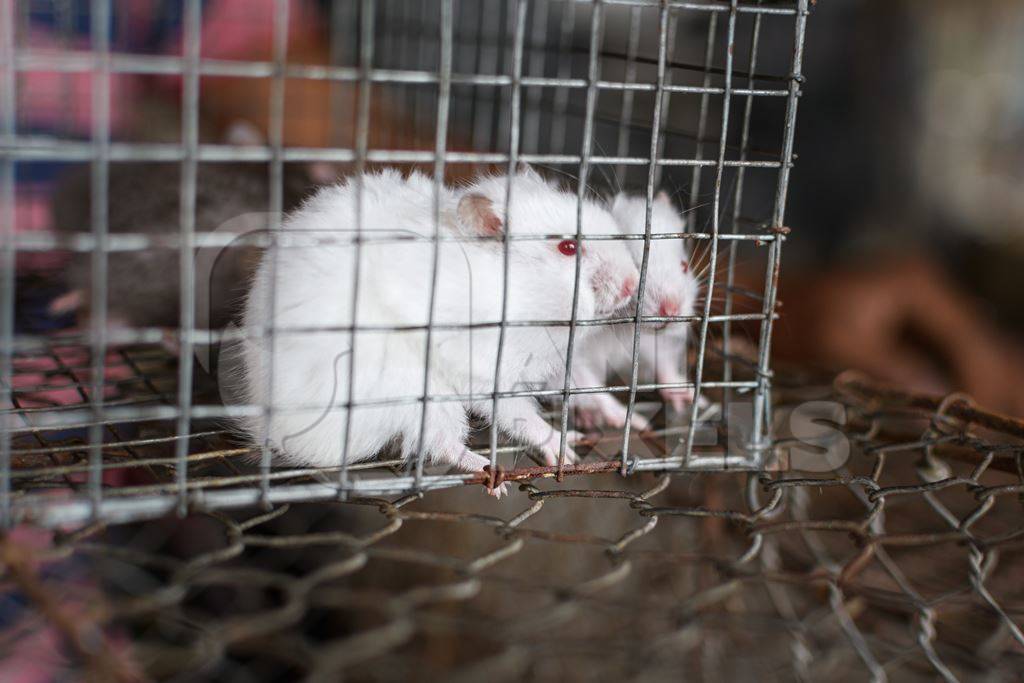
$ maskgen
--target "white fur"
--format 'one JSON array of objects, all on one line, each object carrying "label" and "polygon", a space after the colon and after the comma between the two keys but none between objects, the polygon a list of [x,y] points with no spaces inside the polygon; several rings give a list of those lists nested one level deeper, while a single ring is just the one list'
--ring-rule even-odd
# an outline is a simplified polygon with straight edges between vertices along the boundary
[{"label": "white fur", "polygon": [[[628,323],[604,326],[580,339],[574,349],[573,377],[572,386],[576,388],[600,387],[609,381],[618,385],[628,385],[632,367],[634,327]],[[683,262],[690,263],[683,239],[655,239],[650,242],[642,315],[659,317],[662,302],[677,301],[677,316],[692,316],[699,286],[693,272],[682,267]],[[688,328],[687,322],[670,322],[665,324],[644,323],[639,338],[639,383],[684,383]],[[576,394],[571,401],[579,424],[583,429],[604,426],[622,428],[626,418],[626,407],[609,392]],[[619,231],[624,234],[644,234],[646,202],[643,197],[620,194],[614,198],[611,209]],[[681,233],[685,231],[685,222],[664,193],[659,193],[652,204],[651,235]],[[678,409],[693,395],[687,390],[665,389],[661,394]],[[628,247],[638,268],[643,256],[644,240],[628,240]],[[646,418],[633,414],[632,428],[644,429],[649,426]],[[564,370],[553,377],[551,386],[561,389],[564,384]]]},{"label": "white fur", "polygon": [[[242,426],[255,444],[268,440],[280,459],[315,466],[336,466],[342,461],[349,386],[348,368],[353,336],[349,331],[288,331],[287,327],[350,327],[356,248],[348,242],[325,245],[278,248],[272,274],[273,252],[267,251],[255,275],[242,320],[250,339],[242,345],[243,393],[248,403],[272,407],[272,417],[246,419]],[[469,330],[435,329],[432,335],[429,395],[472,395],[472,400],[429,402],[422,447],[428,459],[473,472],[489,461],[467,450],[467,410],[489,419],[502,306],[503,242],[496,240],[440,241],[434,325],[493,324]],[[432,243],[424,241],[369,242],[361,248],[356,326],[426,326],[432,275]],[[558,252],[558,239],[510,241],[507,321],[568,320],[571,310],[576,260]],[[424,390],[426,331],[361,331],[356,334],[352,390],[354,403],[419,398]],[[374,236],[433,235],[434,182],[426,176],[389,170],[363,177],[361,230]],[[390,443],[399,443],[403,457],[415,457],[419,443],[422,403],[416,401],[352,408],[347,460],[351,463],[369,459]],[[568,234],[576,232],[576,196],[550,188],[530,170],[515,175],[509,210],[512,234]],[[569,327],[507,327],[501,369],[500,390],[508,391],[527,378],[554,372],[564,360]],[[605,242],[583,253],[577,316],[588,319],[618,307],[622,280],[639,276],[624,244]],[[281,225],[285,235],[320,231],[344,240],[355,234],[357,185],[351,180],[321,190]],[[541,448],[550,464],[557,458],[560,434],[547,426],[533,398],[506,398],[499,401],[497,424],[508,436]],[[465,188],[441,190],[441,235],[478,235],[457,208],[467,194],[486,197],[504,226],[507,176],[484,178]],[[591,233],[616,231],[614,218],[598,203],[586,201],[582,219]],[[270,357],[261,336],[265,322],[275,327]],[[271,286],[276,285],[273,312],[269,318]]]}]

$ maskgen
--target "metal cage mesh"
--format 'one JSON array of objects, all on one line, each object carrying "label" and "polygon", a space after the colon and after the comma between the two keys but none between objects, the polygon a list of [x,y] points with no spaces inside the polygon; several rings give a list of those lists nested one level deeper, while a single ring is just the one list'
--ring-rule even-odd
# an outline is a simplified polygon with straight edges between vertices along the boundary
[{"label": "metal cage mesh", "polygon": [[[1024,664],[1020,586],[1024,424],[977,409],[965,397],[932,398],[879,389],[851,374],[832,381],[768,367],[798,95],[808,2],[710,2],[489,0],[359,1],[329,3],[330,65],[302,63],[287,36],[292,2],[274,2],[273,55],[258,61],[204,57],[200,0],[182,2],[180,51],[169,55],[113,50],[118,3],[0,2],[0,225],[4,234],[0,289],[0,492],[6,532],[0,540],[0,664],[19,660],[55,679],[84,672],[99,680],[437,680],[629,680],[727,679],[1016,680]],[[659,417],[652,432],[611,431],[592,438],[581,465],[525,466],[523,448],[482,438],[497,468],[476,475],[438,473],[419,463],[384,459],[324,469],[271,467],[268,451],[239,443],[224,421],[262,407],[225,405],[196,351],[229,333],[202,328],[187,304],[170,353],[166,329],[107,329],[104,277],[119,258],[150,248],[180,254],[181,301],[190,302],[196,282],[191,250],[225,240],[194,221],[200,168],[218,162],[266,164],[271,215],[283,208],[283,167],[292,162],[332,162],[349,172],[375,164],[419,165],[440,180],[490,164],[509,170],[520,160],[539,165],[601,191],[673,189],[691,211],[686,238],[704,246],[713,276],[693,322],[692,386],[708,405],[674,421]],[[164,162],[179,168],[180,230],[168,235],[110,232],[105,200],[112,167],[126,161]],[[48,159],[88,165],[92,200],[87,232],[58,235],[26,229],[14,201],[35,191],[19,172]],[[75,333],[42,333],[23,314],[26,298],[51,292],[54,270],[14,268],[58,250],[88,256],[94,278],[92,328]],[[20,126],[19,95],[26,74],[89,75],[89,139],[43,135]],[[181,117],[161,139],[120,139],[111,131],[111,98],[117,75],[139,73],[181,81]],[[230,77],[266,90],[267,145],[227,145],[203,131],[198,109],[208,83]],[[336,109],[329,147],[290,142],[288,123],[303,118],[287,95],[294,83],[329,83]],[[53,51],[32,44],[29,15],[49,11],[68,27],[79,9],[90,19],[88,41]],[[634,370],[611,389],[637,410],[653,407]],[[501,476],[520,491],[499,505],[480,492]],[[737,263],[753,261],[764,284],[754,292],[736,281]],[[509,389],[493,400],[515,394],[569,396],[566,390]],[[547,417],[564,432],[569,414],[557,405]],[[395,110],[409,113],[400,127],[382,125]]]},{"label": "metal cage mesh", "polygon": [[[274,5],[272,59],[260,62],[204,58],[201,30],[201,2],[182,3],[180,56],[113,52],[110,33],[120,20],[109,1],[91,4],[88,50],[46,50],[34,46],[26,26],[32,3],[4,4],[3,183],[6,263],[56,250],[89,256],[91,267],[90,328],[77,337],[32,334],[15,324],[15,300],[32,286],[17,284],[13,267],[4,269],[3,407],[7,423],[0,444],[2,509],[7,523],[28,518],[50,524],[156,515],[170,509],[207,508],[424,490],[478,480],[478,476],[425,473],[423,453],[406,473],[382,477],[343,462],[337,471],[319,473],[316,485],[289,484],[290,475],[273,469],[269,445],[259,449],[260,471],[211,485],[193,477],[189,464],[239,445],[209,441],[228,419],[269,410],[266,406],[225,405],[199,390],[196,357],[203,344],[231,339],[230,331],[202,329],[192,305],[181,306],[177,369],[164,367],[158,380],[129,361],[139,346],[168,339],[162,328],[111,329],[107,324],[109,269],[127,255],[157,249],[179,253],[180,301],[193,302],[199,285],[193,250],[223,245],[224,236],[196,226],[197,182],[206,162],[263,162],[269,171],[269,229],[260,244],[278,244],[285,163],[331,162],[357,172],[377,163],[422,166],[440,183],[456,169],[508,168],[526,161],[575,178],[580,193],[630,187],[646,189],[648,207],[658,187],[672,188],[687,202],[692,217],[683,235],[703,250],[711,276],[693,322],[692,378],[684,384],[719,407],[740,400],[753,404],[749,438],[730,444],[730,451],[700,446],[700,434],[714,425],[697,410],[658,433],[669,453],[633,452],[629,427],[619,434],[620,452],[605,453],[622,471],[653,470],[761,469],[770,443],[770,374],[768,359],[799,86],[807,3],[575,2],[333,2],[330,11],[331,66],[303,64],[289,57],[289,2]],[[88,163],[91,183],[90,231],[59,235],[16,229],[13,211],[18,169],[53,160]],[[170,163],[180,168],[180,230],[171,236],[109,231],[110,170],[127,161]],[[40,70],[64,76],[90,74],[89,140],[49,137],[18,130],[20,77]],[[142,142],[111,135],[112,82],[125,73],[181,79],[180,127],[167,142]],[[228,77],[266,85],[267,145],[235,146],[204,139],[198,114],[203,91]],[[287,93],[298,82],[326,82],[334,89],[333,148],[288,145],[286,123],[304,113],[289,108]],[[149,485],[121,486],[113,470],[149,466],[119,457],[134,450],[143,431],[173,453],[174,467]],[[24,488],[18,462],[33,461],[33,478],[47,467],[38,456],[57,457],[50,474],[73,494],[59,499]],[[562,397],[563,409],[551,419],[564,436],[569,425],[569,382],[562,391],[504,386],[493,394],[495,411],[511,396]],[[762,291],[744,290],[734,282],[734,265],[749,252],[765,269]],[[758,350],[753,361],[737,365],[729,352],[737,323],[746,324]],[[637,394],[664,386],[639,384],[635,359],[633,374],[608,388],[637,411]],[[572,368],[575,327],[614,322],[579,319],[573,313],[566,367]],[[489,445],[492,473],[499,469],[498,454],[515,450],[498,442],[495,429]],[[769,150],[751,147],[752,122],[766,121],[762,144],[777,145]],[[705,374],[706,359],[717,352],[724,359],[717,377]],[[387,128],[388,111],[408,112],[410,121]],[[449,400],[424,386],[420,404]],[[617,237],[652,242],[647,226],[644,233]],[[613,321],[639,329],[640,316]],[[647,261],[645,255],[639,280],[642,301]],[[558,475],[574,470],[561,461]],[[759,50],[767,34],[771,50]]]}]

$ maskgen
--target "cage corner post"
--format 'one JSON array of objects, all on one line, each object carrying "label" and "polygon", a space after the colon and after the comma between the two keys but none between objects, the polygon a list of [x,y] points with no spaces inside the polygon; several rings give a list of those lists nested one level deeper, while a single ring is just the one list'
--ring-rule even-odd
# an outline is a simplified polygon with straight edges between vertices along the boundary
[{"label": "cage corner post", "polygon": [[810,12],[809,0],[797,0],[795,14],[791,69],[788,79],[788,89],[784,122],[782,151],[779,162],[779,170],[770,227],[773,237],[769,247],[769,260],[765,275],[764,298],[758,354],[751,447],[759,469],[764,468],[771,438],[772,422],[770,353],[773,324],[776,316],[777,294],[781,264],[781,248],[787,232],[784,222],[789,179],[793,164],[795,131],[798,103],[804,78],[803,73],[804,46],[807,18]]}]

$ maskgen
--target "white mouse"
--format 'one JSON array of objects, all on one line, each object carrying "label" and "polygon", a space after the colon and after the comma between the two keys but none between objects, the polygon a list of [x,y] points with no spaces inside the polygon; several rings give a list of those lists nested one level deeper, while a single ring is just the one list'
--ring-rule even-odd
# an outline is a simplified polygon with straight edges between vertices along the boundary
[{"label": "white mouse", "polygon": [[[652,239],[650,246],[642,312],[644,317],[681,317],[693,315],[699,284],[690,266],[690,259],[683,238]],[[572,385],[576,388],[600,387],[609,382],[628,385],[631,376],[634,326],[621,324],[604,326],[583,338],[575,348]],[[689,323],[683,321],[643,323],[639,337],[639,383],[675,384],[684,382]],[[606,426],[622,429],[626,419],[625,393],[616,397],[610,392],[576,394],[572,401],[577,425],[586,430]],[[645,198],[619,193],[610,206],[619,232],[634,235],[644,233],[646,206]],[[685,233],[685,222],[664,192],[658,192],[652,204],[651,235]],[[692,389],[666,388],[661,390],[663,398],[680,411],[692,398]],[[644,245],[643,240],[626,240],[636,265],[641,265]],[[634,412],[630,426],[642,430],[649,427],[648,420]],[[554,385],[561,387],[564,372],[554,378]]]},{"label": "white mouse", "polygon": [[[386,171],[362,176],[362,234],[356,326],[412,328],[364,330],[351,334],[352,311],[356,218],[356,178],[322,189],[282,223],[282,236],[320,236],[337,242],[280,247],[263,255],[246,301],[243,323],[249,339],[241,345],[242,393],[248,403],[272,408],[272,418],[247,418],[241,426],[256,445],[266,438],[279,460],[313,466],[337,466],[342,462],[349,390],[349,354],[354,352],[351,421],[346,456],[349,464],[371,458],[389,444],[398,445],[404,458],[415,458],[419,450],[429,301],[433,260],[431,241],[392,238],[429,237],[434,233],[434,182],[424,175]],[[507,321],[567,321],[571,315],[577,251],[582,253],[577,315],[581,319],[604,315],[623,306],[634,294],[639,272],[623,242],[575,243],[577,196],[551,187],[528,168],[511,177],[512,195],[505,215],[507,176],[486,177],[460,189],[443,188],[440,195],[441,236],[466,238],[439,242],[428,394],[436,400],[429,401],[421,449],[428,461],[452,465],[463,471],[480,471],[490,460],[467,449],[468,411],[490,420],[503,296],[503,238],[510,223],[512,235],[560,235],[556,238],[509,241]],[[508,392],[530,377],[553,372],[564,362],[569,326],[507,326],[499,389]],[[556,464],[561,436],[545,422],[533,397],[508,397],[500,399],[495,423],[507,436],[540,449],[549,464]],[[602,204],[586,199],[582,217],[588,232],[607,233],[617,230],[614,219]],[[270,349],[261,337],[265,323],[275,328]],[[567,447],[566,460],[575,461],[575,454]]]}]

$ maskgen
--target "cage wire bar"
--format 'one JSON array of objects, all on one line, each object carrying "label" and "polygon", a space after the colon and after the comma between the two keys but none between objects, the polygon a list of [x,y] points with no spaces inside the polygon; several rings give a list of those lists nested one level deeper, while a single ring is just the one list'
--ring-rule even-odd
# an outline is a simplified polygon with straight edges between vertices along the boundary
[{"label": "cage wire bar", "polygon": [[[283,167],[282,150],[284,145],[285,83],[282,70],[288,56],[288,25],[290,6],[288,0],[276,0],[274,5],[273,48],[275,70],[271,82],[269,112],[268,141],[271,149],[270,168],[269,224],[267,233],[271,236],[270,255],[270,290],[266,307],[266,323],[261,330],[265,362],[272,361],[277,326],[272,323],[277,311],[276,299],[277,281],[275,276],[279,255],[275,238],[280,231],[283,202]],[[260,464],[260,503],[265,506],[269,505],[270,473],[272,462],[269,428],[273,410],[273,401],[268,399],[267,404],[260,407],[264,412],[265,429],[261,439]],[[273,372],[266,376],[266,396],[273,396]],[[342,462],[346,462],[346,456],[343,449]]]},{"label": "cage wire bar", "polygon": [[[519,145],[520,90],[521,86],[522,52],[525,22],[525,3],[518,2],[514,5],[515,11],[512,62],[512,81],[513,95],[511,99],[510,130],[509,134],[510,144],[507,171],[509,179],[505,188],[506,196],[504,209],[506,220],[506,233],[513,232],[509,215],[513,187],[512,178],[516,168]],[[502,240],[502,288],[501,307],[494,374],[494,390],[492,398],[489,436],[490,440],[489,455],[491,471],[497,471],[498,433],[497,419],[499,408],[499,394],[501,386],[501,370],[508,323],[509,254],[511,242],[507,239]],[[579,259],[577,255],[576,262],[576,283],[578,289]],[[560,461],[564,453],[564,443],[560,448]],[[573,318],[576,307],[574,291]]]},{"label": "cage wire bar", "polygon": [[[361,269],[362,211],[363,182],[362,173],[365,169],[368,145],[371,83],[369,75],[372,65],[374,42],[374,17],[372,0],[363,0],[359,16],[360,26],[359,61],[362,77],[357,97],[356,143],[357,147],[356,182],[356,205],[354,213],[356,236],[355,266],[353,272],[351,330],[351,344],[347,359],[349,378],[354,376],[356,350],[358,305],[358,293]],[[354,395],[353,383],[349,382],[346,400],[346,410],[340,478],[343,496],[349,485],[348,474],[349,463],[348,452],[351,430],[350,418]]]},{"label": "cage wire bar", "polygon": [[[442,194],[444,179],[451,87],[450,81],[452,64],[452,0],[442,0],[440,22],[441,40],[439,72],[440,76],[435,143],[435,162],[433,172],[432,220],[433,228],[431,251],[431,277],[425,342],[423,388],[420,424],[415,453],[415,486],[419,487],[422,481],[425,456],[424,437],[427,428],[429,401],[431,394],[430,375],[433,333],[435,325],[435,306],[438,283],[440,246],[439,239],[442,223]],[[492,449],[492,467],[496,466],[496,449]],[[493,414],[497,414],[496,405]]]},{"label": "cage wire bar", "polygon": [[[193,345],[190,337],[195,327],[195,270],[192,258],[196,218],[197,162],[200,87],[198,69],[201,53],[201,6],[199,0],[187,0],[185,11],[184,49],[186,53],[182,103],[182,139],[187,153],[181,164],[180,213],[182,239],[179,252],[181,289],[180,314],[182,336],[179,340],[179,382],[178,403],[181,409],[177,424],[177,436],[183,437],[191,432],[190,414],[193,386]],[[175,444],[178,493],[178,514],[187,514],[187,459],[189,443],[188,438],[179,438]]]},{"label": "cage wire bar", "polygon": [[[732,68],[734,56],[737,0],[732,0],[728,21],[726,50],[725,55],[724,89],[720,133],[712,207],[712,234],[709,250],[709,269],[712,274],[708,281],[704,302],[704,310],[700,326],[696,365],[694,369],[694,403],[698,406],[701,395],[708,336],[710,314],[717,273],[722,185],[727,144],[732,91]],[[693,410],[686,437],[684,463],[692,458],[694,441],[697,428],[697,411]],[[761,459],[755,455],[752,464],[756,466],[761,464]]]},{"label": "cage wire bar", "polygon": [[91,222],[95,243],[91,255],[91,275],[90,328],[91,358],[89,402],[94,423],[89,428],[89,456],[90,466],[88,486],[93,518],[99,516],[102,499],[103,430],[101,424],[103,417],[105,362],[108,345],[107,334],[107,270],[108,198],[110,123],[110,38],[111,0],[93,0],[91,4],[92,21],[90,27],[94,60],[91,108],[93,153],[91,164]]},{"label": "cage wire bar", "polygon": [[[733,241],[728,244],[725,291],[724,313],[727,317],[733,311],[734,297],[735,271],[737,264],[737,242]],[[755,15],[750,39],[749,58],[747,69],[749,86],[753,86],[753,76],[756,69],[762,16]],[[747,95],[745,101],[739,154],[741,160],[746,160],[748,153],[750,128],[754,99],[752,95]],[[737,232],[740,218],[746,171],[743,167],[736,170],[736,197],[734,202],[730,229],[733,234]],[[714,41],[715,19],[718,15],[714,15],[709,23],[708,50],[705,56],[705,86],[707,82],[711,51]],[[722,348],[730,348],[731,344],[732,320],[727,320],[723,323],[722,336]],[[698,139],[702,139],[707,107],[707,96],[702,94],[701,109],[701,121],[698,131]],[[731,359],[726,357],[723,369],[723,380],[731,381],[733,369]],[[694,179],[691,189],[691,196],[695,193],[699,183],[700,168],[695,168]],[[723,402],[727,405],[731,402],[732,391],[725,389]],[[756,435],[750,440],[756,445],[760,440]],[[799,68],[795,68],[793,73],[799,73]],[[701,146],[698,142],[698,151]]]},{"label": "cage wire bar", "polygon": [[[15,328],[15,209],[15,160],[6,154],[0,157],[0,232],[3,236],[0,269],[0,381],[0,410],[12,405],[13,391],[13,361]],[[0,132],[6,141],[14,138],[16,122],[16,90],[13,0],[0,0],[0,60],[2,67],[0,74]],[[11,524],[11,459],[12,436],[6,416],[0,428],[0,521],[5,527]]]},{"label": "cage wire bar", "polygon": [[[396,18],[394,3],[365,0],[332,10],[332,27],[358,35],[358,50],[333,49],[338,60],[355,56],[356,66],[291,64],[288,60],[288,1],[275,2],[272,61],[231,61],[202,58],[201,2],[185,0],[183,53],[180,57],[111,53],[110,45],[111,0],[92,0],[91,50],[42,51],[18,45],[13,0],[3,0],[0,189],[3,199],[3,322],[0,357],[4,427],[0,442],[0,491],[5,524],[27,518],[53,526],[95,519],[127,520],[197,507],[208,509],[432,490],[478,480],[477,474],[426,474],[422,442],[409,472],[374,478],[343,456],[332,482],[278,483],[287,470],[273,469],[269,441],[261,443],[257,478],[239,476],[235,488],[208,487],[189,478],[199,421],[268,414],[272,406],[219,405],[199,400],[194,391],[192,349],[198,344],[244,338],[244,333],[197,328],[193,303],[196,281],[193,249],[226,245],[232,237],[196,229],[197,168],[204,162],[265,162],[269,168],[271,226],[257,246],[337,242],[338,235],[284,235],[279,228],[285,162],[355,163],[357,196],[363,191],[358,173],[376,163],[430,164],[434,180],[434,235],[420,239],[430,243],[435,267],[426,326],[357,326],[358,273],[361,244],[381,238],[363,234],[357,201],[352,319],[348,328],[310,328],[352,332],[348,371],[353,374],[357,331],[424,330],[428,366],[433,332],[449,328],[434,323],[436,265],[441,241],[439,205],[445,170],[453,164],[499,164],[511,175],[519,162],[578,169],[576,234],[526,237],[510,226],[504,240],[506,289],[508,245],[517,239],[644,240],[638,293],[643,298],[649,253],[657,239],[686,239],[708,245],[711,276],[700,311],[690,316],[647,317],[640,314],[596,320],[578,319],[579,253],[572,316],[565,321],[509,321],[503,299],[493,391],[489,452],[492,469],[510,448],[499,444],[495,418],[503,400],[561,397],[558,477],[576,469],[564,463],[571,396],[604,390],[625,398],[628,416],[634,415],[638,392],[667,388],[692,388],[696,399],[709,390],[754,392],[754,425],[744,452],[704,454],[695,450],[695,436],[702,422],[697,409],[690,412],[681,451],[664,457],[632,456],[629,419],[621,436],[621,472],[739,469],[762,470],[768,445],[771,378],[768,357],[794,133],[808,3],[679,2],[639,0],[510,0],[505,18],[480,4],[460,22],[462,4],[441,0],[434,18],[425,3],[417,20],[410,4],[401,5],[403,30],[414,20],[437,29],[436,36],[404,41],[399,54],[380,17]],[[83,404],[28,408],[17,406],[13,364],[20,354],[52,353],[49,336],[15,332],[14,311],[16,255],[57,249],[92,255],[92,328],[85,337],[62,336],[62,345],[83,341],[91,352]],[[107,331],[105,278],[109,256],[158,248],[179,251],[181,299],[177,385],[162,405],[104,400],[108,357],[122,345],[158,343],[165,335],[160,328]],[[15,231],[16,165],[46,160],[90,162],[92,170],[92,230],[89,234],[59,235]],[[123,161],[172,162],[180,164],[180,234],[109,233],[107,226],[109,164]],[[65,74],[92,73],[92,139],[87,142],[19,133],[16,128],[17,75],[40,69]],[[111,140],[110,79],[115,74],[173,75],[183,77],[181,144]],[[271,80],[267,146],[233,146],[203,142],[199,138],[200,80],[216,76]],[[285,81],[297,78],[331,83],[337,108],[343,83],[357,86],[354,147],[303,148],[284,145]],[[117,427],[155,420],[173,422],[174,486],[144,487],[127,496],[104,490],[104,451],[131,440],[104,441]],[[558,389],[504,388],[500,372],[505,329],[532,325],[569,327],[565,384]],[[76,453],[75,445],[49,446],[40,430],[88,429],[87,494],[58,499],[12,491],[12,456]],[[612,168],[620,186],[632,170],[646,169],[644,232],[626,235],[582,235],[582,205],[592,168]],[[610,324],[628,325],[633,331],[632,369],[627,383],[590,389],[570,386],[576,328]],[[432,150],[370,148],[371,98],[377,88],[401,86],[420,112],[424,87],[435,116]],[[685,322],[698,324],[693,380],[675,384],[640,383],[638,341],[642,322]],[[684,233],[651,235],[652,202],[663,171],[690,169],[690,201],[700,194],[703,169],[714,169],[713,196],[706,228],[688,224]],[[727,353],[722,381],[703,376],[711,324],[723,324],[726,339],[733,322],[759,325],[758,356],[754,380],[735,379]],[[733,267],[741,244],[767,245],[769,252],[760,313],[733,313]],[[686,66],[675,60],[678,18],[686,12],[709,20],[700,85],[679,84],[671,73]],[[785,77],[761,78],[755,73],[761,24],[764,17],[792,22],[792,60]],[[763,97],[786,103],[778,158],[752,159],[748,148],[754,101]],[[774,205],[764,229],[739,230],[747,168],[777,173]],[[701,97],[693,154],[674,153],[666,121],[672,96]],[[604,12],[624,9],[627,23],[621,78],[608,77]],[[736,26],[742,16],[754,21],[744,87],[733,87]],[[433,393],[426,374],[422,391],[384,402],[421,404],[421,442],[431,404],[472,400],[480,397]],[[636,154],[633,116],[641,96],[653,97],[650,123],[639,125],[647,139],[647,155]],[[472,149],[449,150],[448,124],[469,111]],[[725,313],[712,313],[720,246],[728,243]],[[644,13],[657,14],[657,55],[653,63],[640,58]],[[620,95],[619,122],[611,130],[598,111],[602,95]],[[731,100],[745,97],[738,146],[730,142]],[[587,50],[575,51],[574,30],[581,17],[589,24]],[[707,140],[712,104],[720,99],[721,113],[718,140]],[[396,61],[376,66],[375,43],[389,44]],[[267,324],[261,334],[268,355],[276,332],[301,330]],[[34,434],[39,447],[13,449],[13,438]],[[735,196],[722,198],[725,173],[736,174]],[[571,113],[574,94],[586,95],[582,115]],[[344,408],[376,405],[371,401],[354,403],[351,382]],[[586,57],[585,75],[575,76],[574,56]],[[613,156],[591,147],[605,135]],[[716,142],[716,158],[704,159],[703,146]],[[437,56],[437,70],[414,67],[433,62],[424,51]],[[720,23],[726,25],[725,42],[716,45]],[[454,88],[471,88],[471,96],[456,98]],[[346,416],[342,451],[347,453],[349,428]],[[653,83],[639,75],[654,66]],[[757,87],[768,82],[785,82],[785,87]],[[725,68],[713,68],[717,53]]]},{"label": "cage wire bar", "polygon": [[[598,47],[601,37],[603,13],[603,8],[600,3],[595,3],[591,16],[588,61],[588,85],[586,95],[584,126],[577,187],[576,231],[575,239],[578,244],[583,244],[583,211],[584,201],[587,191],[596,102],[596,90],[593,85],[598,76]],[[560,481],[563,476],[568,435],[568,423],[570,392],[577,320],[582,259],[582,249],[577,249],[575,257],[574,287],[567,347],[561,413],[557,475]],[[507,275],[505,290],[503,297],[507,297]],[[638,301],[643,302],[642,289]],[[625,428],[629,428],[628,419]]]},{"label": "cage wire bar", "polygon": [[[646,284],[651,246],[652,216],[655,183],[658,176],[658,168],[656,162],[660,148],[661,117],[665,102],[661,94],[666,78],[665,65],[667,54],[669,12],[667,6],[662,5],[659,15],[657,80],[652,124],[649,165],[645,199],[644,241],[637,292],[638,303],[633,329],[630,387],[627,404],[627,410],[623,428],[621,463],[621,471],[624,476],[628,473],[629,451],[629,439],[632,417],[635,410],[636,388],[639,373],[640,351],[640,336],[642,312],[642,304],[645,299]],[[691,422],[696,422],[697,410],[691,411]],[[694,405],[696,406],[699,394],[694,395]]]}]

